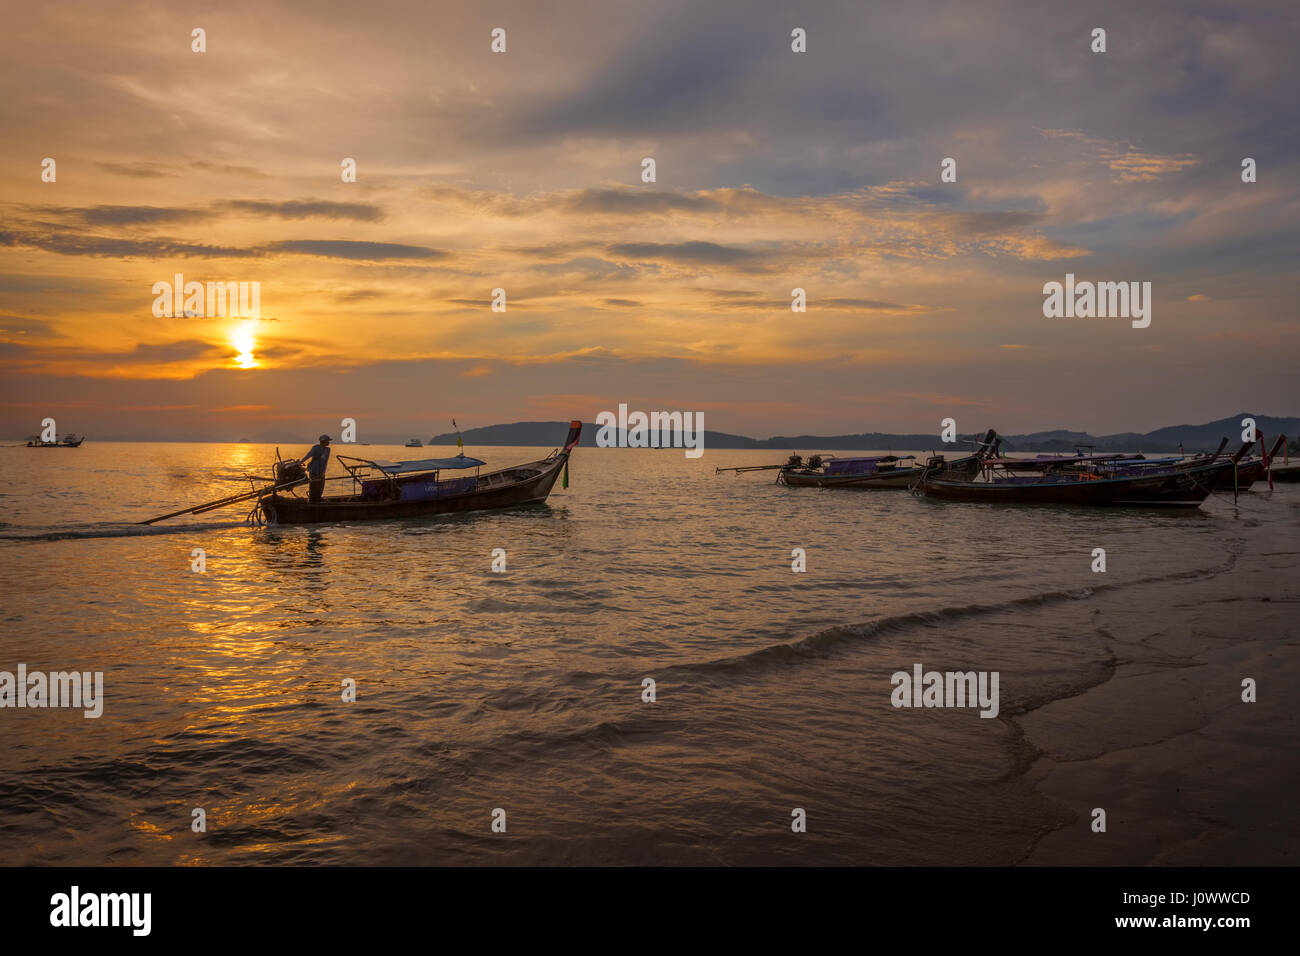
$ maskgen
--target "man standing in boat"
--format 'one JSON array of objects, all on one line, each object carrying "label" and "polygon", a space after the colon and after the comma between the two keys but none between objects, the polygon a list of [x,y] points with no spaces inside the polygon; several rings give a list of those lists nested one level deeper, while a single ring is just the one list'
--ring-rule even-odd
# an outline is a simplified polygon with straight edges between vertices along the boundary
[{"label": "man standing in boat", "polygon": [[318,443],[312,447],[308,453],[300,459],[300,463],[306,463],[309,477],[309,501],[315,503],[321,499],[323,492],[327,465],[330,455],[330,436],[324,434],[319,437]]}]

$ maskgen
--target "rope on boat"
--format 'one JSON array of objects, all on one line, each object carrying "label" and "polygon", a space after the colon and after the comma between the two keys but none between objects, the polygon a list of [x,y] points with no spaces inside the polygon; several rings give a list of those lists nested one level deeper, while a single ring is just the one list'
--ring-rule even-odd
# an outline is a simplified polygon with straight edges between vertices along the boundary
[{"label": "rope on boat", "polygon": [[925,482],[931,469],[930,465],[927,463],[922,469],[916,481],[908,486],[908,490],[911,495],[918,498],[925,496]]}]

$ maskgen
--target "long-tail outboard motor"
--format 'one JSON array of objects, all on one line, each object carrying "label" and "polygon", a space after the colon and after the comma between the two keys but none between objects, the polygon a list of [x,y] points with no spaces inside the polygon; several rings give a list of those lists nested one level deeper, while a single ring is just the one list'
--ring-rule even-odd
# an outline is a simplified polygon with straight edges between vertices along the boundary
[{"label": "long-tail outboard motor", "polygon": [[286,461],[282,460],[276,462],[274,471],[275,483],[278,485],[302,480],[307,477],[306,471],[301,461]]}]

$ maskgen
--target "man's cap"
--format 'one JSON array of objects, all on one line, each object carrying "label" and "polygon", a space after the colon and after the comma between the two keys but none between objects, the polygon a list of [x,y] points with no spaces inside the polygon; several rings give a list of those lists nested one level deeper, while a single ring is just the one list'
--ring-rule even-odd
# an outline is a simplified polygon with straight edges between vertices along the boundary
[{"label": "man's cap", "polygon": [[331,441],[330,436],[324,434],[319,437],[318,441],[322,443],[326,443]]}]

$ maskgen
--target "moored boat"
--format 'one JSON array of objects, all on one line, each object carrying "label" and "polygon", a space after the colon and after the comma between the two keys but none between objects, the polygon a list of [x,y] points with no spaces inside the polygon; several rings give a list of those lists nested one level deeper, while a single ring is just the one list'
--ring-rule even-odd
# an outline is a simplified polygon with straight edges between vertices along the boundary
[{"label": "moored boat", "polygon": [[715,474],[724,472],[779,471],[775,482],[793,487],[892,489],[907,489],[920,475],[923,469],[918,466],[910,466],[901,463],[915,460],[915,456],[898,456],[892,455],[844,458],[828,455],[814,454],[805,460],[802,455],[793,452],[784,464],[715,468]]},{"label": "moored boat", "polygon": [[800,456],[792,456],[791,462],[781,469],[777,481],[792,487],[824,487],[874,489],[903,489],[909,487],[919,476],[923,469],[918,466],[899,465],[901,462],[914,461],[916,456],[885,456],[842,458],[814,455],[804,464],[794,465],[792,461]]},{"label": "moored boat", "polygon": [[1285,436],[1278,436],[1270,450],[1266,445],[1264,438],[1260,436],[1260,455],[1238,458],[1222,455],[1228,441],[1224,439],[1217,451],[1211,454],[1190,457],[1104,462],[1094,467],[1097,472],[1107,477],[1133,476],[1160,470],[1184,470],[1199,467],[1214,461],[1233,462],[1233,469],[1213,490],[1220,493],[1246,493],[1256,483],[1269,478],[1273,460],[1285,446]]},{"label": "moored boat", "polygon": [[1078,459],[1021,459],[994,457],[1000,439],[991,429],[975,454],[947,463],[940,457],[931,459],[913,489],[916,493],[947,500],[1040,504],[1073,504],[1107,506],[1197,507],[1223,481],[1231,482],[1232,471],[1251,446],[1246,443],[1232,458],[1206,461],[1187,466],[1157,466],[1115,471],[1078,468]]}]

